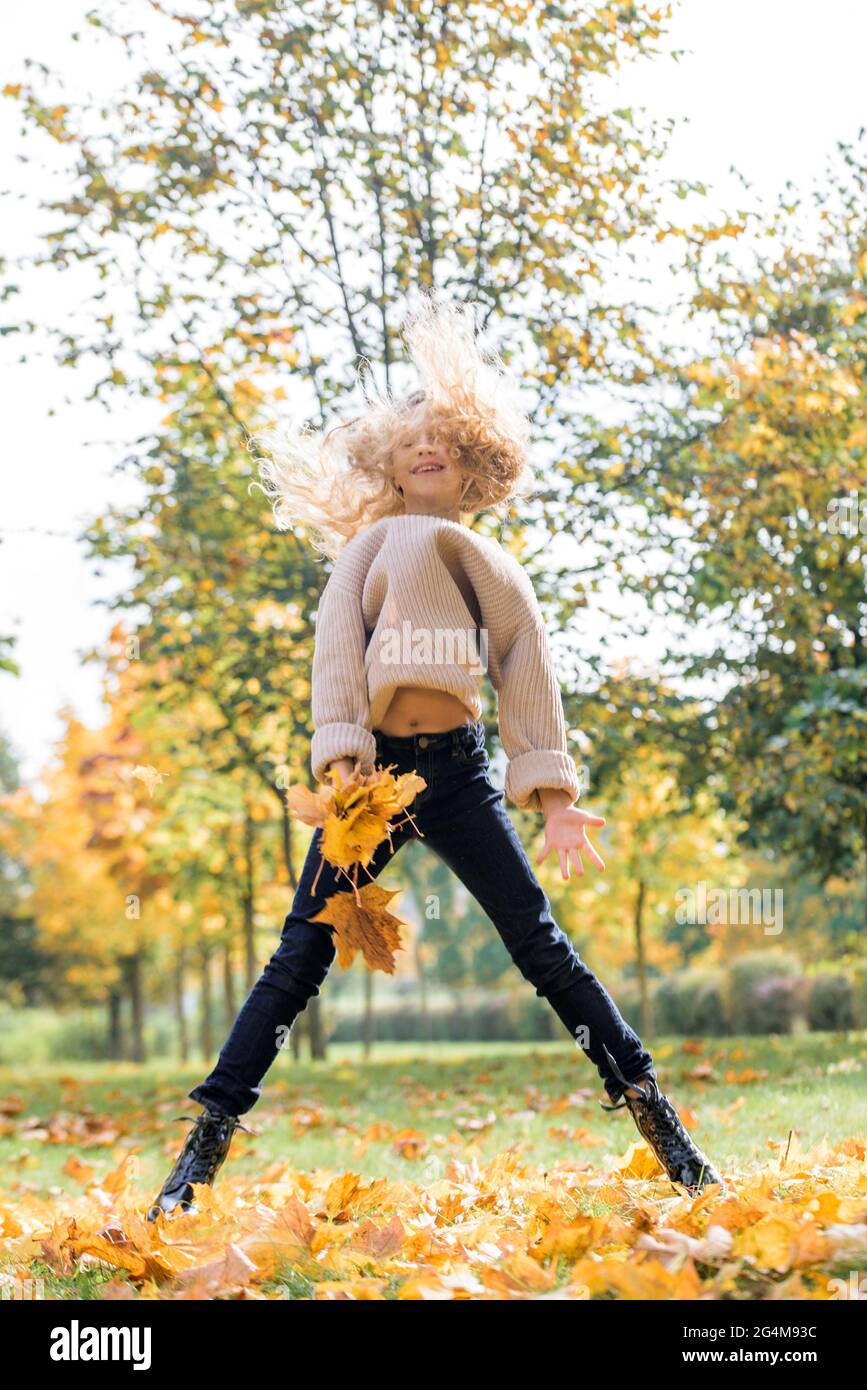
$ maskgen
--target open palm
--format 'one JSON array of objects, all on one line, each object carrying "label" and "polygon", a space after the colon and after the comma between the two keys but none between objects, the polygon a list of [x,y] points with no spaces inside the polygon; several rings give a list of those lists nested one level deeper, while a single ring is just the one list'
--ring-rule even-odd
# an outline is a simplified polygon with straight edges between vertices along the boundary
[{"label": "open palm", "polygon": [[605,817],[597,816],[573,806],[569,806],[551,813],[546,820],[544,845],[536,858],[536,865],[541,864],[553,850],[559,855],[562,878],[566,881],[569,877],[569,865],[570,861],[578,877],[585,873],[581,856],[582,851],[599,870],[605,870],[604,862],[589,840],[587,834],[587,826],[603,826],[606,822]]}]

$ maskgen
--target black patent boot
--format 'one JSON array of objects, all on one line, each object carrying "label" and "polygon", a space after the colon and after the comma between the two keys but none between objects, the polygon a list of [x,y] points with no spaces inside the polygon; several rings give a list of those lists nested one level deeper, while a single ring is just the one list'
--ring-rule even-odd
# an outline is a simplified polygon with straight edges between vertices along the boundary
[{"label": "black patent boot", "polygon": [[[726,1190],[723,1180],[686,1130],[675,1108],[660,1090],[654,1075],[647,1074],[633,1082],[627,1082],[608,1047],[603,1044],[609,1062],[619,1081],[640,1093],[632,1097],[627,1091],[615,1105],[600,1104],[605,1111],[628,1107],[640,1133],[656,1156],[671,1181],[686,1188],[690,1196],[698,1195],[707,1185],[719,1184],[722,1193]],[[650,1085],[649,1091],[643,1091],[639,1085],[640,1080]]]},{"label": "black patent boot", "polygon": [[146,1217],[149,1222],[155,1221],[161,1212],[166,1214],[178,1207],[185,1211],[196,1211],[191,1183],[212,1184],[217,1172],[226,1158],[234,1131],[239,1127],[249,1133],[256,1133],[242,1123],[239,1118],[216,1109],[210,1110],[205,1108],[197,1118],[186,1115],[173,1117],[178,1120],[192,1121],[194,1126],[187,1136],[183,1149]]}]

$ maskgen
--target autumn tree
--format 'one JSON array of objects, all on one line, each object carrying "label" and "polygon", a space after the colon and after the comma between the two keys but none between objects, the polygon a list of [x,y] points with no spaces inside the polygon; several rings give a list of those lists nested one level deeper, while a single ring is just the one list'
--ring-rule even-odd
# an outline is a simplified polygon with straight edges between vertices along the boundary
[{"label": "autumn tree", "polygon": [[37,927],[29,902],[32,891],[25,850],[13,810],[23,793],[17,757],[7,736],[0,730],[0,991],[13,1003],[32,1004],[45,995],[51,962],[40,948]]},{"label": "autumn tree", "polygon": [[[38,949],[51,965],[43,973],[38,998],[66,1008],[71,1002],[107,1004],[106,1055],[121,1056],[121,1005],[125,995],[130,999],[132,1031],[141,1020],[129,991],[134,990],[136,945],[125,911],[124,886],[112,875],[109,857],[92,851],[94,831],[94,798],[101,794],[92,780],[82,776],[82,765],[97,754],[93,736],[68,708],[61,711],[63,729],[55,758],[42,774],[42,796],[22,786],[3,797],[0,824],[4,852],[13,856],[25,867],[28,883],[26,909],[34,924]],[[118,786],[115,793],[105,795],[98,815],[110,838],[119,838],[119,799],[133,794]],[[107,816],[109,800],[113,803],[114,821]]]},{"label": "autumn tree", "polygon": [[665,409],[647,413],[631,437],[619,484],[625,497],[645,507],[647,549],[660,557],[631,582],[668,620],[667,668],[702,695],[691,730],[690,786],[710,782],[744,822],[744,844],[793,855],[806,873],[863,879],[867,857],[867,807],[865,534],[867,530],[867,428],[865,424],[865,327],[867,323],[867,220],[864,215],[867,154],[862,136],[859,146],[839,146],[837,164],[809,200],[793,197],[768,223],[769,250],[756,249],[753,259],[692,247],[692,313],[709,345],[705,357],[672,363],[669,373],[672,394]]}]

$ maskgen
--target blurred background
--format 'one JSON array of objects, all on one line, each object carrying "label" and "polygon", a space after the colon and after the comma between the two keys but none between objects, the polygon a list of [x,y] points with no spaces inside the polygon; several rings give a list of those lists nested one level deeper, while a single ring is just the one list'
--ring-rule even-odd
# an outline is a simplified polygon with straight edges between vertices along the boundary
[{"label": "blurred background", "polygon": [[[310,668],[316,604],[328,574],[303,533],[277,533],[248,442],[253,431],[282,422],[324,423],[358,405],[355,371],[367,359],[384,385],[411,387],[397,334],[419,285],[477,305],[478,322],[515,374],[532,423],[538,495],[517,513],[472,522],[522,558],[545,611],[585,804],[608,819],[597,841],[608,871],[563,883],[554,855],[538,871],[558,919],[642,1035],[675,1047],[719,1047],[703,1078],[738,1079],[744,1038],[777,1039],[760,1064],[820,1078],[810,1040],[824,1048],[822,1066],[861,1070],[867,1017],[865,850],[865,637],[867,228],[862,83],[867,16],[857,3],[784,3],[454,5],[395,0],[110,5],[48,0],[6,22],[0,126],[3,170],[2,379],[5,427],[0,555],[0,1064],[64,1069],[69,1062],[165,1064],[165,1077],[202,1075],[279,936],[311,834],[284,810],[284,776],[309,781]],[[566,1044],[560,1022],[517,973],[485,914],[432,854],[413,844],[385,874],[407,933],[394,978],[338,968],[292,1032],[292,1060],[432,1054],[444,1044]],[[541,844],[541,820],[510,809],[529,853]],[[492,691],[486,718],[495,781],[503,785]]]}]

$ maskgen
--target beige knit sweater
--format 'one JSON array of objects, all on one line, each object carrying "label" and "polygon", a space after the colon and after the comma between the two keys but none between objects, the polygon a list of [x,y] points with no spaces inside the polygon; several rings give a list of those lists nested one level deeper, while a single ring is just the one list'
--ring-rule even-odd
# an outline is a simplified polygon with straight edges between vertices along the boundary
[{"label": "beige knit sweater", "polygon": [[580,791],[576,765],[567,749],[563,705],[534,588],[518,562],[495,541],[480,536],[465,526],[436,516],[413,513],[384,518],[360,531],[340,552],[319,601],[312,671],[312,772],[319,782],[331,761],[350,756],[366,771],[373,767],[376,750],[373,734],[399,686],[412,685],[450,692],[463,702],[476,720],[482,716],[481,679],[487,673],[498,696],[498,730],[508,760],[504,791],[509,800],[522,809],[541,810],[538,787],[565,788],[576,801]]}]

